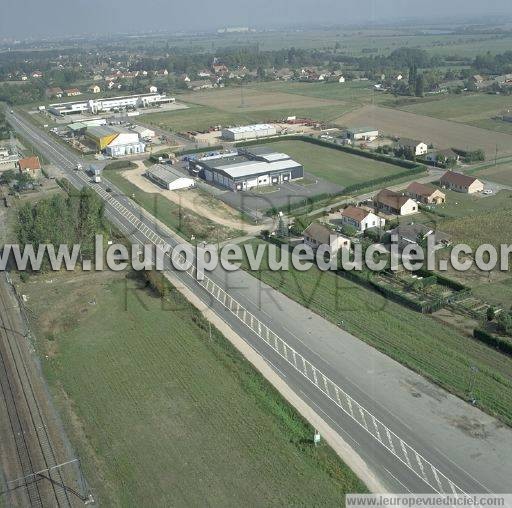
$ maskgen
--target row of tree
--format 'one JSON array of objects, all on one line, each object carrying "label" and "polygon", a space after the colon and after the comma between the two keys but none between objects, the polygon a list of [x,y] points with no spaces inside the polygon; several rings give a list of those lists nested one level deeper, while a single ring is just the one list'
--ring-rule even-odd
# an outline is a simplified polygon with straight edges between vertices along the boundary
[{"label": "row of tree", "polygon": [[95,235],[101,233],[104,229],[104,203],[93,190],[85,188],[80,191],[72,191],[67,195],[59,194],[35,203],[28,203],[18,209],[17,237],[21,246],[32,244],[36,250],[40,244],[53,244],[57,249],[59,245],[67,245],[71,247],[75,244],[81,244],[80,252],[82,257],[91,259],[94,253]]}]

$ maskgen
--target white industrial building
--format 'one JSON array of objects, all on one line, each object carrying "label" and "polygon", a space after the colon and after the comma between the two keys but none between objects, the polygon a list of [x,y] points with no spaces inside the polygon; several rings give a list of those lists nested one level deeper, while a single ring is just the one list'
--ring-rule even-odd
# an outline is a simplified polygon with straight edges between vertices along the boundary
[{"label": "white industrial building", "polygon": [[222,130],[222,138],[229,141],[238,141],[249,140],[273,136],[277,134],[276,128],[272,125],[268,124],[256,124],[239,127],[227,128]]},{"label": "white industrial building", "polygon": [[304,174],[303,166],[290,158],[287,154],[275,152],[265,147],[261,146],[238,150],[236,154],[230,153],[189,161],[189,169],[198,176],[211,183],[236,191],[243,191],[265,186],[276,185],[303,178]]},{"label": "white industrial building", "polygon": [[130,108],[142,108],[175,102],[175,98],[165,96],[167,94],[149,93],[147,94],[140,94],[107,98],[102,98],[52,104],[48,107],[48,111],[58,116],[73,114],[86,113],[96,114],[104,112],[123,110]]},{"label": "white industrial building", "polygon": [[135,125],[131,130],[137,133],[142,140],[149,140],[155,137],[155,131],[143,126]]},{"label": "white industrial building", "polygon": [[147,177],[158,185],[168,190],[176,190],[194,187],[195,183],[192,178],[185,176],[176,169],[172,167],[159,164],[156,164],[147,169],[145,174]]},{"label": "white industrial building", "polygon": [[105,153],[112,157],[116,157],[141,153],[145,152],[145,143],[139,140],[139,137],[138,133],[132,132],[121,132],[105,147]]},{"label": "white industrial building", "polygon": [[377,129],[367,128],[351,128],[346,131],[347,139],[350,139],[352,141],[366,141],[370,142],[375,140],[379,136],[379,132]]}]

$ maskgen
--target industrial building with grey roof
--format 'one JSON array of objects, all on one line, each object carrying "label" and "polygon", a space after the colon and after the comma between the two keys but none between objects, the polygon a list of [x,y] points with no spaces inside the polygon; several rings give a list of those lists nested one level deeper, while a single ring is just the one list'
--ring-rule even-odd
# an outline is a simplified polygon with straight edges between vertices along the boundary
[{"label": "industrial building with grey roof", "polygon": [[239,148],[237,152],[232,152],[190,161],[189,168],[192,172],[207,181],[234,191],[243,191],[266,186],[275,185],[303,178],[304,174],[303,166],[292,159],[286,154],[270,150],[263,146],[257,146],[248,148]]}]

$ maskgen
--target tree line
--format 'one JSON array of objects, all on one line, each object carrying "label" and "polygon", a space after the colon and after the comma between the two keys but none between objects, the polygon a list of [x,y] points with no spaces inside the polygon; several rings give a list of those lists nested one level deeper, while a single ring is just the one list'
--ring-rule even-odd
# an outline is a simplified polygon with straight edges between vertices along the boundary
[{"label": "tree line", "polygon": [[[91,259],[94,253],[95,235],[101,233],[104,229],[104,206],[103,202],[92,189],[85,188],[80,191],[71,191],[68,195],[58,194],[34,203],[27,203],[18,209],[17,237],[21,247],[32,244],[37,251],[38,246],[44,244],[53,244],[57,249],[59,245],[68,245],[71,249],[74,244],[80,244],[80,251],[82,258]],[[45,260],[44,267],[48,268],[48,260]]]}]

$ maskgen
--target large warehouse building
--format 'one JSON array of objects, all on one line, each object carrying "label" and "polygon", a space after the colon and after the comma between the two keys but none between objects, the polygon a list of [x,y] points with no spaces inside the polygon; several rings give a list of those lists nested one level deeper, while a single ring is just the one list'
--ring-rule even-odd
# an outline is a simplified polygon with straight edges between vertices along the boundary
[{"label": "large warehouse building", "polygon": [[108,155],[114,157],[142,153],[145,151],[145,143],[141,142],[139,138],[139,134],[122,128],[111,126],[94,126],[86,128],[85,136],[96,145],[97,150],[105,152]]},{"label": "large warehouse building", "polygon": [[113,97],[52,104],[48,107],[48,111],[58,116],[83,113],[85,112],[93,114],[97,114],[102,112],[119,111],[131,108],[142,108],[175,102],[175,97],[168,97],[164,94],[152,93],[146,94],[138,94],[134,95]]},{"label": "large warehouse building", "polygon": [[254,125],[249,125],[240,127],[226,128],[222,130],[222,138],[229,141],[239,141],[257,139],[272,136],[277,134],[276,128],[269,124],[256,124]]},{"label": "large warehouse building", "polygon": [[172,190],[186,189],[189,188],[194,187],[195,183],[193,179],[184,175],[174,168],[173,167],[156,164],[147,169],[145,173],[146,177],[165,189]]},{"label": "large warehouse building", "polygon": [[207,157],[189,162],[189,169],[195,174],[207,181],[234,191],[243,191],[265,186],[275,185],[303,178],[304,174],[303,166],[290,158],[287,154],[276,152],[260,146],[243,149],[239,149],[236,155],[232,153]]}]

